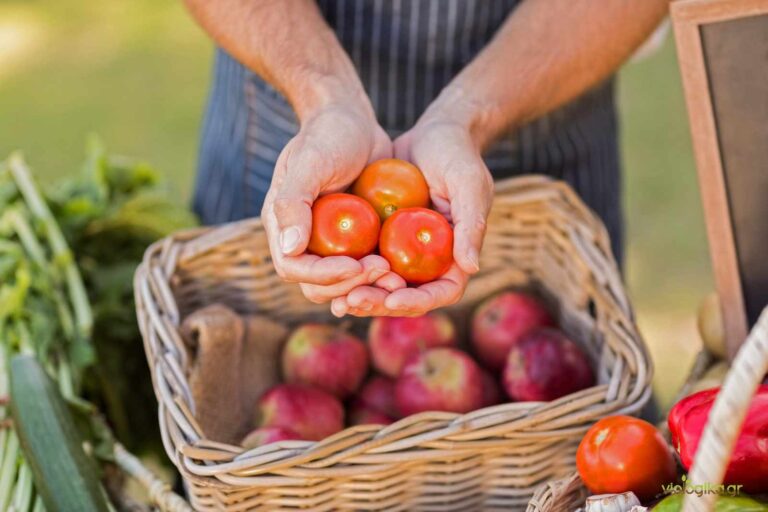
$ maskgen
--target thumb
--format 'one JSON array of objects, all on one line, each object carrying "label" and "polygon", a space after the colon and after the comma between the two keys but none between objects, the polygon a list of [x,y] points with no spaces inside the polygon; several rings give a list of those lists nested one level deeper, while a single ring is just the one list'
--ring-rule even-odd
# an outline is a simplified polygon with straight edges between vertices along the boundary
[{"label": "thumb", "polygon": [[455,194],[451,199],[451,216],[454,222],[454,259],[461,270],[469,274],[475,274],[479,269],[479,256],[485,234],[487,218],[493,193],[482,180],[473,180],[472,184],[465,182],[458,187]]},{"label": "thumb", "polygon": [[312,212],[311,207],[314,198],[311,194],[300,190],[286,190],[277,192],[273,205],[273,209],[279,232],[279,246],[284,256],[295,256],[304,252],[308,246],[312,223]]}]

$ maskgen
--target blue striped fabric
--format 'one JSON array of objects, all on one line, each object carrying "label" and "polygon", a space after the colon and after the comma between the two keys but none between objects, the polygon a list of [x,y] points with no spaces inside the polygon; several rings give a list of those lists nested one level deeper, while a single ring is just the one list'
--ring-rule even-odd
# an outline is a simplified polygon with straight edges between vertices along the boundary
[{"label": "blue striped fabric", "polygon": [[[394,137],[408,129],[447,83],[484,47],[517,4],[519,0],[318,0],[321,11],[355,64],[382,126]],[[296,118],[284,98],[271,87],[220,49],[216,55],[211,89],[202,134],[194,208],[205,223],[219,223],[259,214],[278,154],[298,129]],[[620,168],[618,145],[618,126],[614,102],[614,80],[610,79],[571,103],[502,138],[484,157],[495,178],[528,173],[543,173],[568,181],[603,219],[611,235],[616,256],[621,262],[622,246],[622,228]]]}]

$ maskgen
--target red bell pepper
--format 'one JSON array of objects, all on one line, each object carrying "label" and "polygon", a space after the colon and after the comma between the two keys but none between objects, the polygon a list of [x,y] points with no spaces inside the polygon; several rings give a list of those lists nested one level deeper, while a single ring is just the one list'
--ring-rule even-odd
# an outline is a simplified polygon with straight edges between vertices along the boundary
[{"label": "red bell pepper", "polygon": [[[761,385],[753,399],[732,455],[724,480],[725,484],[742,484],[744,492],[753,493],[768,492],[768,385]],[[693,394],[679,401],[671,410],[668,419],[673,445],[680,456],[682,464],[686,469],[690,469],[704,428],[717,395],[719,388],[714,388]],[[718,482],[708,482],[714,485]]]}]

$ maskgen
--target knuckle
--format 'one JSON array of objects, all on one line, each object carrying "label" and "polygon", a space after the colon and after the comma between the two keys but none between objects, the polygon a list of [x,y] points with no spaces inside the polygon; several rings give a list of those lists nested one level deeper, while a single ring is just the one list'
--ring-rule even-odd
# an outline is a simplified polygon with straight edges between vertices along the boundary
[{"label": "knuckle", "polygon": [[292,198],[284,195],[280,195],[274,199],[273,204],[273,208],[276,214],[279,216],[283,215],[291,209],[295,202]]},{"label": "knuckle", "polygon": [[486,217],[482,215],[477,215],[471,222],[471,229],[478,232],[483,233],[487,230],[487,221]]},{"label": "knuckle", "polygon": [[290,269],[281,264],[276,262],[274,266],[275,266],[275,270],[277,274],[284,282],[291,283],[298,283],[299,281],[294,273],[290,271]]},{"label": "knuckle", "polygon": [[462,218],[457,221],[457,227],[464,232],[468,234],[478,233],[484,233],[487,228],[487,220],[485,216],[479,213],[473,213],[463,218]]}]

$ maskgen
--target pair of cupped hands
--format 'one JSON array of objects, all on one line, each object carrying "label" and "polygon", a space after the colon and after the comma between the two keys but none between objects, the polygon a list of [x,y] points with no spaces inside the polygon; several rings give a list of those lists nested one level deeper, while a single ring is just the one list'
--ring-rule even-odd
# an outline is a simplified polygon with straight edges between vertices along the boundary
[{"label": "pair of cupped hands", "polygon": [[[463,294],[469,275],[479,271],[479,254],[485,232],[486,220],[493,196],[493,180],[481,156],[481,148],[473,139],[470,127],[435,108],[428,109],[411,129],[393,141],[377,122],[372,109],[338,103],[326,106],[302,120],[299,132],[285,147],[278,158],[271,187],[266,197],[262,214],[273,262],[278,275],[286,281],[300,283],[303,294],[314,303],[331,303],[331,312],[338,317],[348,314],[359,316],[417,316],[437,308],[455,303]],[[319,195],[346,190],[368,163],[390,156],[409,161],[421,170],[428,184],[433,207],[454,225],[454,264],[440,279],[415,287],[408,287],[401,277],[390,270],[388,262],[380,255],[369,255],[359,260],[344,256],[320,257],[306,252],[312,225],[312,204]]]}]

